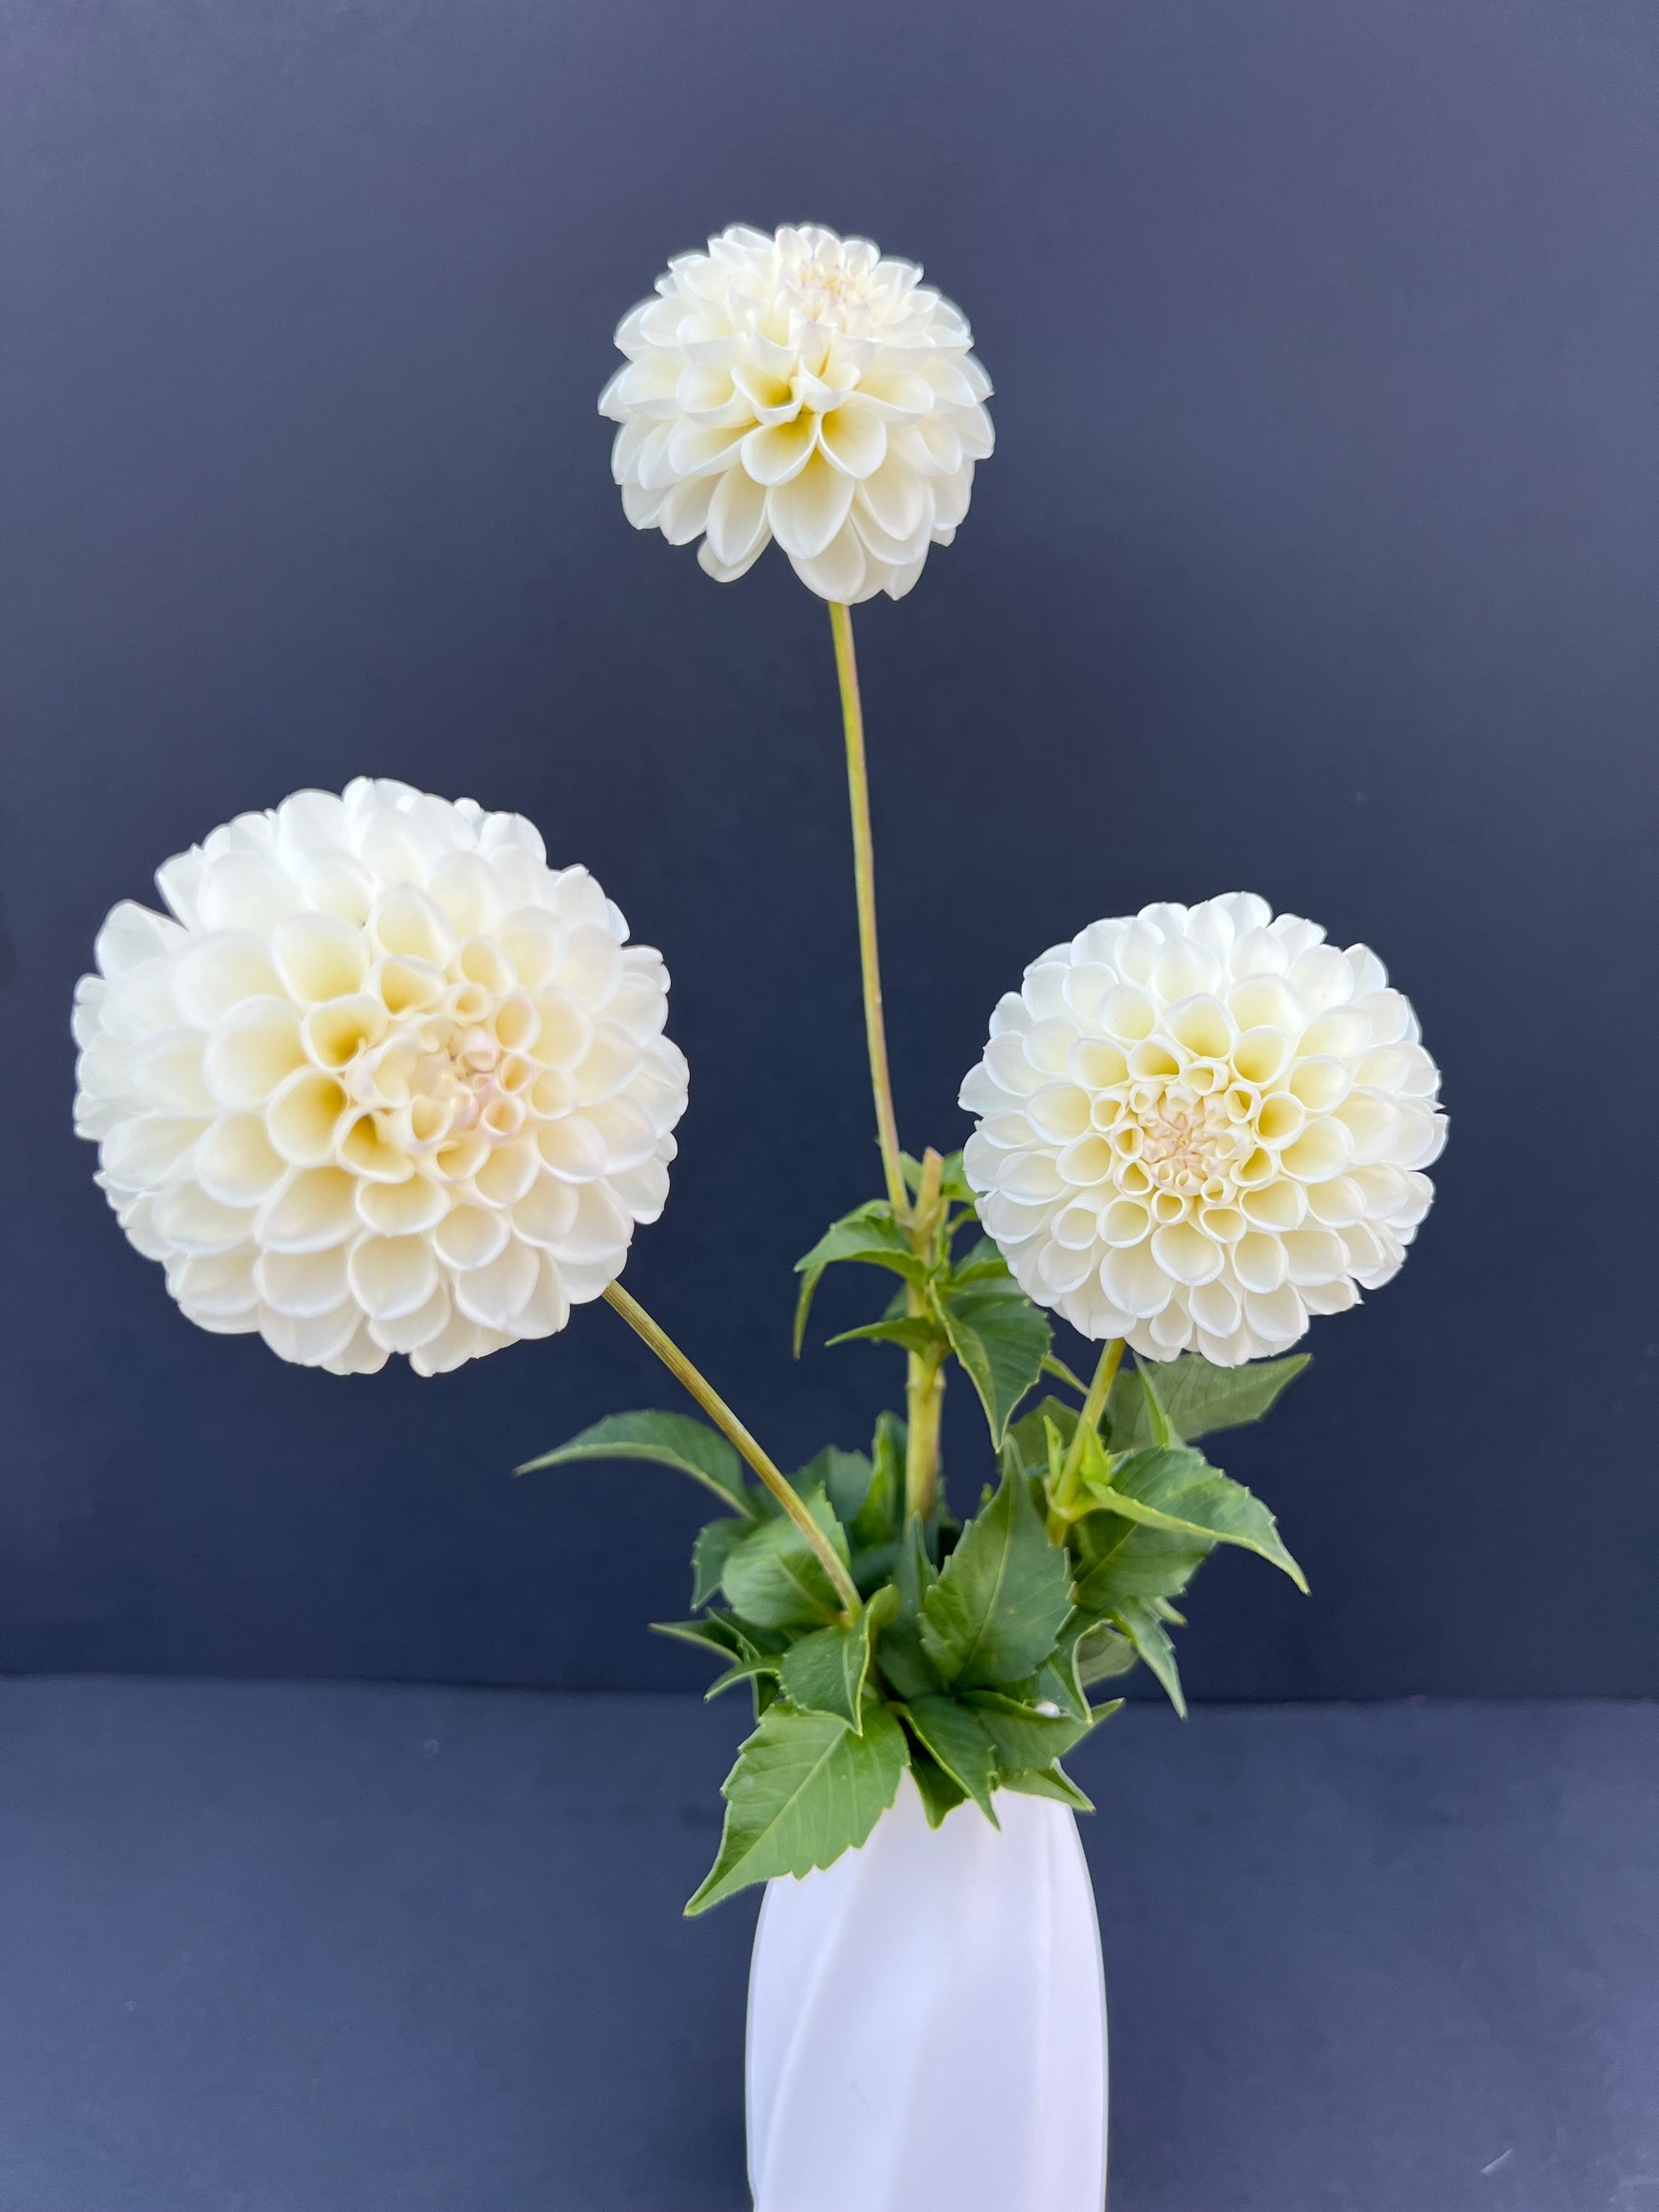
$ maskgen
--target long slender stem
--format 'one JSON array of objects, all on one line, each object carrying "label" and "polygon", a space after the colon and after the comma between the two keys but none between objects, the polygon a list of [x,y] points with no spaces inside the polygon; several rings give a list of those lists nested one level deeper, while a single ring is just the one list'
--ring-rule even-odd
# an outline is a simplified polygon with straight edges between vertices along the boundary
[{"label": "long slender stem", "polygon": [[855,885],[867,1046],[878,1137],[889,1199],[896,1218],[904,1222],[909,1212],[891,1091],[884,1018],[876,915],[873,850],[862,713],[849,607],[831,602],[830,615],[843,717],[854,860]]},{"label": "long slender stem", "polygon": [[1103,1346],[1081,1411],[1063,1471],[1066,1480],[1074,1474],[1082,1455],[1084,1437],[1089,1431],[1098,1428],[1125,1349],[1123,1338],[1109,1339]]},{"label": "long slender stem", "polygon": [[[941,1415],[946,1382],[945,1362],[939,1352],[909,1352],[907,1358],[906,1520],[917,1516],[925,1526],[932,1518],[937,1498],[940,1452]],[[931,1146],[924,1154],[910,1231],[913,1249],[929,1267],[939,1258],[940,1230],[948,1209],[941,1195],[942,1158]],[[907,1309],[915,1316],[927,1311],[924,1295],[915,1285],[908,1287]]]},{"label": "long slender stem", "polygon": [[861,1601],[848,1569],[792,1486],[742,1422],[676,1344],[619,1282],[613,1282],[603,1295],[682,1384],[738,1451],[810,1544],[852,1619],[862,1611]]}]

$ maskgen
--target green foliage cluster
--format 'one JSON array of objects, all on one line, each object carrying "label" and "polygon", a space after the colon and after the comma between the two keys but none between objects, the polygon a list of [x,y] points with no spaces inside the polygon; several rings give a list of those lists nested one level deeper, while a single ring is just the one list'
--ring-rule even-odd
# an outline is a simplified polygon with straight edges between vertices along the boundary
[{"label": "green foliage cluster", "polygon": [[865,1206],[832,1226],[801,1261],[797,1348],[819,1278],[838,1261],[871,1265],[902,1279],[898,1299],[878,1321],[831,1340],[890,1342],[932,1364],[954,1360],[971,1380],[985,1413],[999,1478],[963,1524],[940,1498],[927,1521],[905,1514],[905,1424],[883,1413],[867,1454],[826,1448],[794,1477],[794,1486],[855,1583],[862,1604],[850,1618],[814,1550],[717,1431],[689,1415],[644,1412],[609,1417],[531,1466],[639,1458],[676,1468],[714,1492],[722,1507],[693,1546],[692,1617],[658,1629],[711,1654],[721,1668],[708,1695],[747,1683],[757,1720],[722,1789],[727,1808],[719,1856],[686,1909],[696,1913],[757,1881],[825,1866],[865,1841],[909,1770],[933,1826],[969,1799],[995,1825],[997,1790],[1028,1793],[1092,1809],[1060,1762],[1122,1702],[1091,1703],[1091,1690],[1144,1663],[1184,1713],[1172,1636],[1184,1619],[1175,1605],[1204,1559],[1223,1543],[1255,1552],[1306,1588],[1266,1507],[1194,1448],[1200,1437],[1261,1418],[1307,1361],[1301,1356],[1224,1370],[1195,1356],[1118,1371],[1097,1423],[1055,1395],[1013,1418],[1046,1375],[1087,1401],[1086,1387],[1054,1357],[1048,1320],[1019,1290],[994,1246],[981,1238],[956,1259],[956,1237],[975,1221],[958,1157],[945,1163],[943,1230],[926,1259],[884,1201]]}]

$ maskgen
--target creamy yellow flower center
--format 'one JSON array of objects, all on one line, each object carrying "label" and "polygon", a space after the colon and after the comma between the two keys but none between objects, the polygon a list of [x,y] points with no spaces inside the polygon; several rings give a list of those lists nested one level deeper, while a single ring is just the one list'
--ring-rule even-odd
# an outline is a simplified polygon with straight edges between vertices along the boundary
[{"label": "creamy yellow flower center", "polygon": [[1133,1095],[1125,1127],[1138,1133],[1139,1142],[1124,1146],[1137,1158],[1155,1186],[1182,1196],[1221,1197],[1238,1167],[1255,1148],[1255,1134],[1231,1115],[1226,1097],[1213,1093],[1200,1097],[1180,1085]]}]

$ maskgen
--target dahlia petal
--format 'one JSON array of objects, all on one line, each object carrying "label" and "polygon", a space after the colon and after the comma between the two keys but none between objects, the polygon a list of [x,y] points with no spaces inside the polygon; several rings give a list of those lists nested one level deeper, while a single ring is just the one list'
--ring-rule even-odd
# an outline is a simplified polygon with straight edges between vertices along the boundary
[{"label": "dahlia petal", "polygon": [[768,520],[774,536],[786,552],[798,560],[811,561],[823,552],[844,525],[852,501],[854,485],[849,477],[833,466],[822,453],[814,453],[804,467],[769,489],[767,501]]},{"label": "dahlia petal", "polygon": [[282,1314],[263,1304],[259,1310],[259,1332],[270,1347],[287,1362],[314,1367],[340,1359],[357,1334],[362,1318],[356,1305],[349,1299],[334,1312],[321,1316],[297,1316]]},{"label": "dahlia petal", "polygon": [[509,1333],[517,1316],[537,1288],[539,1276],[539,1256],[533,1249],[515,1240],[508,1242],[492,1261],[456,1276],[451,1294],[458,1310],[486,1327]]},{"label": "dahlia petal", "polygon": [[[821,552],[812,558],[794,557],[792,562],[802,581],[820,596],[835,603],[854,604],[864,589],[866,579],[866,562],[855,529],[845,524]],[[851,491],[848,479],[837,479]]]},{"label": "dahlia petal", "polygon": [[349,1294],[345,1246],[338,1245],[319,1251],[300,1254],[265,1251],[260,1253],[251,1274],[258,1297],[272,1311],[298,1319],[332,1314]]},{"label": "dahlia petal", "polygon": [[880,470],[887,452],[887,433],[878,412],[853,397],[823,416],[819,432],[823,454],[831,466],[855,480],[866,480]]},{"label": "dahlia petal", "polygon": [[757,482],[770,489],[780,486],[802,472],[817,451],[817,419],[803,412],[789,422],[758,428],[746,435],[740,447],[742,463],[748,474]]}]

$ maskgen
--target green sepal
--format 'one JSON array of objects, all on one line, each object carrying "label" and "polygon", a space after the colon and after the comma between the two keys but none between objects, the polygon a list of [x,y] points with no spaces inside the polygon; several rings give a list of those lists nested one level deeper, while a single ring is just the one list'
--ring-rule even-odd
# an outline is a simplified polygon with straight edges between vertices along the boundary
[{"label": "green sepal", "polygon": [[861,1735],[827,1713],[800,1711],[781,1698],[764,1711],[721,1789],[728,1807],[716,1863],[685,1907],[688,1917],[700,1912],[752,1883],[829,1866],[847,1850],[860,1846],[894,1800],[908,1758],[904,1734],[890,1711],[876,1698],[869,1700]]},{"label": "green sepal", "polygon": [[713,1492],[734,1511],[751,1520],[763,1516],[762,1494],[747,1484],[738,1453],[718,1432],[689,1414],[641,1412],[607,1416],[563,1445],[515,1468],[517,1474],[583,1461],[630,1460],[662,1464],[688,1475]]},{"label": "green sepal", "polygon": [[694,1581],[691,1601],[695,1611],[707,1605],[719,1592],[726,1560],[734,1547],[746,1536],[751,1524],[740,1518],[729,1516],[704,1525],[694,1541],[691,1555]]},{"label": "green sepal", "polygon": [[885,1268],[919,1285],[927,1280],[927,1268],[912,1249],[907,1233],[895,1220],[889,1203],[877,1200],[860,1207],[833,1224],[796,1264],[795,1271],[803,1277],[794,1322],[793,1349],[799,1358],[812,1298],[823,1273],[830,1265],[843,1261],[867,1264]]},{"label": "green sepal", "polygon": [[1071,1610],[1068,1554],[1049,1541],[1024,1477],[1007,1473],[990,1503],[966,1525],[936,1583],[922,1595],[921,1632],[924,1650],[944,1683],[964,1689],[1024,1680],[1048,1656]]},{"label": "green sepal", "polygon": [[[1177,1440],[1192,1441],[1215,1431],[1261,1420],[1286,1387],[1310,1364],[1310,1355],[1301,1354],[1231,1368],[1217,1367],[1196,1353],[1183,1353],[1171,1362],[1154,1364],[1156,1394]],[[1105,1427],[1112,1449],[1127,1451],[1156,1441],[1141,1389],[1148,1364],[1119,1371],[1109,1395]]]},{"label": "green sepal", "polygon": [[1000,1826],[991,1801],[998,1768],[994,1742],[976,1714],[963,1703],[949,1696],[931,1695],[915,1698],[896,1710],[928,1754],[996,1827]]},{"label": "green sepal", "polygon": [[1011,1791],[1056,1801],[1079,1812],[1093,1813],[1095,1805],[1055,1762],[1046,1768],[1003,1775],[1000,1786]]},{"label": "green sepal", "polygon": [[[748,1531],[726,1559],[720,1586],[736,1613],[765,1628],[818,1627],[840,1619],[842,1603],[813,1549],[793,1520],[780,1516]],[[844,1562],[851,1562],[846,1536],[820,1486],[805,1494],[803,1503]]]}]

